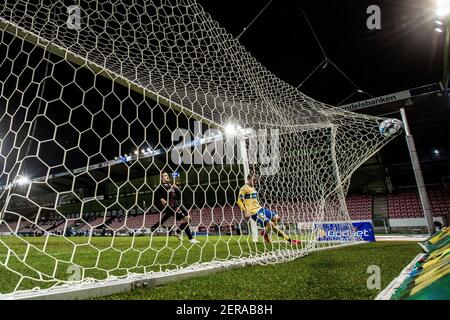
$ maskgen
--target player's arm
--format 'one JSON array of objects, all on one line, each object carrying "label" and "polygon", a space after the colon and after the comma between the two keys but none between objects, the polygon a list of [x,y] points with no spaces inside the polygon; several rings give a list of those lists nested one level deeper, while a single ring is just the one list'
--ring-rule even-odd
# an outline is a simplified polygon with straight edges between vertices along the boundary
[{"label": "player's arm", "polygon": [[163,186],[161,184],[157,190],[156,189],[155,198],[157,200],[159,200],[163,207],[166,207],[167,203],[167,202],[164,196],[164,191],[165,191]]},{"label": "player's arm", "polygon": [[246,209],[243,201],[245,196],[248,192],[248,191],[245,185],[244,187],[241,188],[239,192],[237,203],[241,210],[244,214],[244,218],[249,218],[250,216]]}]

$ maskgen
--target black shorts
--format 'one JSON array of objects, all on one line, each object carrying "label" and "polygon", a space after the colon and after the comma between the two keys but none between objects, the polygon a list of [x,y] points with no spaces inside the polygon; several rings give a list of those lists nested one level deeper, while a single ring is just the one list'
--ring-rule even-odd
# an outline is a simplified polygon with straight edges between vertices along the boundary
[{"label": "black shorts", "polygon": [[181,220],[189,215],[189,213],[187,209],[182,206],[181,206],[177,208],[173,208],[169,207],[165,209],[163,213],[166,214],[171,215],[175,214],[175,219],[178,220],[176,221]]}]

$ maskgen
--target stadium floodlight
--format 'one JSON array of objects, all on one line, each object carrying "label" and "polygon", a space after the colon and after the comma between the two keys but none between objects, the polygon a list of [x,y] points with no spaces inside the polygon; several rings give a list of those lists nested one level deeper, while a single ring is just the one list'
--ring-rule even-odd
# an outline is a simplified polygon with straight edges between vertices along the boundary
[{"label": "stadium floodlight", "polygon": [[230,123],[229,123],[225,125],[224,130],[225,128],[225,133],[227,137],[233,137],[238,135],[239,133],[239,128],[236,124]]},{"label": "stadium floodlight", "polygon": [[16,183],[20,186],[22,186],[30,183],[31,182],[29,178],[25,177],[19,177],[16,181]]},{"label": "stadium floodlight", "polygon": [[434,30],[439,33],[442,33],[444,31],[445,27],[443,22],[439,20],[436,20],[435,22],[435,26]]},{"label": "stadium floodlight", "polygon": [[253,130],[251,129],[243,129],[242,126],[233,123],[229,123],[225,125],[224,129],[226,137],[238,137],[243,139],[247,138],[253,134]]},{"label": "stadium floodlight", "polygon": [[449,13],[450,15],[450,0],[438,0],[437,3],[437,10],[436,12],[438,16],[443,17],[448,15]]}]

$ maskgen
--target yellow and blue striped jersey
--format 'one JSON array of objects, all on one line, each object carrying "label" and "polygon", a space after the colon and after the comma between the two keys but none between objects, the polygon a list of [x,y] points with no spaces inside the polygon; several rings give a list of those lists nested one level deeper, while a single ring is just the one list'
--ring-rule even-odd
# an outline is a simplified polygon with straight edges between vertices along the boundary
[{"label": "yellow and blue striped jersey", "polygon": [[241,210],[252,215],[257,213],[261,208],[261,206],[258,199],[258,194],[255,188],[250,186],[246,184],[240,190],[237,203],[241,209]]}]

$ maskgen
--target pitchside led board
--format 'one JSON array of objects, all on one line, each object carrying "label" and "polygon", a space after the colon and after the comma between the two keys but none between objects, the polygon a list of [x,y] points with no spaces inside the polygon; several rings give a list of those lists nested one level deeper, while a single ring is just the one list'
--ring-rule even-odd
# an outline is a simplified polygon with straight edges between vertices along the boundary
[{"label": "pitchside led board", "polygon": [[370,221],[356,221],[358,222],[346,223],[332,223],[316,224],[315,227],[320,229],[318,239],[318,241],[362,241],[375,242],[375,237],[372,222]]}]

